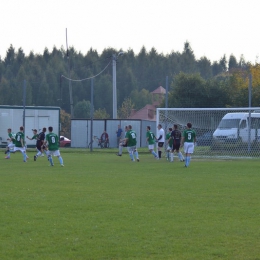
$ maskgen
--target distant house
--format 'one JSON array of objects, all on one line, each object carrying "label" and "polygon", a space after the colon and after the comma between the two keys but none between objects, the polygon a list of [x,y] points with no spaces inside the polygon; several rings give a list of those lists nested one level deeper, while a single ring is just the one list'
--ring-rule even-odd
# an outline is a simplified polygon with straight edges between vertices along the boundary
[{"label": "distant house", "polygon": [[143,120],[156,121],[156,109],[162,102],[165,96],[166,90],[161,86],[151,92],[152,96],[152,104],[148,104],[144,107],[141,109],[137,111],[133,109],[130,116],[129,115],[128,119],[139,119]]}]

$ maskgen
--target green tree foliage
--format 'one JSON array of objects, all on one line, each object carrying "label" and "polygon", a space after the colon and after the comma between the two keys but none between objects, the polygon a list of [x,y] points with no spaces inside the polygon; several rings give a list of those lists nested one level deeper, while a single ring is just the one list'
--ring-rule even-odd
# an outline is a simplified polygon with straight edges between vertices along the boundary
[{"label": "green tree foliage", "polygon": [[169,107],[182,107],[189,108],[196,107],[194,108],[213,107],[226,107],[228,100],[225,96],[225,88],[223,87],[224,81],[220,82],[217,80],[206,80],[202,78],[199,74],[190,74],[180,73],[175,79],[175,80],[171,86],[171,91],[169,97]]},{"label": "green tree foliage", "polygon": [[199,70],[198,69],[196,65],[196,61],[195,56],[189,42],[185,42],[184,47],[183,53],[181,55],[181,63],[180,61],[181,67],[181,71],[187,73],[195,73]]},{"label": "green tree foliage", "polygon": [[131,114],[132,110],[134,107],[134,105],[131,99],[132,98],[126,98],[123,102],[121,107],[118,112],[118,117],[123,119],[124,118],[128,118]]},{"label": "green tree foliage", "polygon": [[238,67],[238,63],[235,56],[232,54],[231,54],[229,58],[228,66],[228,70],[231,71],[233,69],[239,68]]},{"label": "green tree foliage", "polygon": [[82,100],[84,101],[80,101],[75,105],[74,110],[74,114],[75,118],[90,118],[91,105],[90,101]]},{"label": "green tree foliage", "polygon": [[222,71],[222,72],[226,72],[227,70],[227,62],[225,54],[220,60],[219,64],[220,64]]},{"label": "green tree foliage", "polygon": [[175,78],[175,82],[172,86],[173,91],[171,91],[171,93],[169,97],[169,106],[172,107],[201,107],[200,103],[205,96],[206,94],[205,82],[199,74],[189,74],[181,73]]},{"label": "green tree foliage", "polygon": [[70,132],[71,127],[70,114],[66,113],[65,110],[61,110],[60,112],[60,116],[61,130],[61,135],[63,135],[69,138],[70,138],[70,134],[71,130]]},{"label": "green tree foliage", "polygon": [[198,67],[201,77],[205,79],[209,79],[212,78],[212,69],[210,59],[209,61],[206,57],[202,57],[198,62]]},{"label": "green tree foliage", "polygon": [[109,119],[110,117],[110,116],[106,111],[103,107],[103,109],[100,108],[94,111],[94,119]]},{"label": "green tree foliage", "polygon": [[134,90],[132,91],[130,95],[130,99],[135,101],[134,104],[134,108],[138,110],[145,106],[147,104],[151,104],[152,102],[152,95],[148,90],[144,89],[140,90],[142,91]]},{"label": "green tree foliage", "polygon": [[260,104],[260,65],[258,64],[253,65],[249,63],[247,64],[246,64],[242,62],[242,67],[240,67],[241,62],[239,62],[238,67],[232,69],[232,73],[229,78],[230,95],[232,102],[232,104],[236,104],[238,106],[245,107],[249,105],[249,80],[250,74],[252,77],[252,89],[251,105],[254,106],[259,106]]},{"label": "green tree foliage", "polygon": [[[136,55],[131,48],[117,59],[116,73],[117,77],[117,102],[119,111],[129,98],[134,109],[139,109],[151,101],[150,93],[159,86],[165,86],[166,75],[173,82],[170,96],[171,105],[180,107],[205,106],[211,107],[220,106],[237,106],[246,103],[246,90],[239,87],[242,83],[235,74],[237,70],[243,71],[248,70],[248,65],[242,55],[239,61],[232,55],[228,59],[225,55],[217,61],[210,61],[206,56],[197,60],[189,42],[185,42],[183,52],[172,52],[166,55],[157,52],[155,48],[148,50],[144,47]],[[104,49],[100,55],[92,47],[85,55],[71,47],[68,51],[63,48],[44,49],[42,54],[35,54],[31,52],[27,57],[20,47],[17,51],[11,44],[4,59],[0,59],[0,104],[17,105],[22,105],[22,95],[23,81],[26,80],[27,92],[26,104],[38,106],[59,106],[68,113],[70,113],[70,105],[69,82],[65,77],[70,77],[76,80],[90,78],[104,71],[94,79],[94,105],[97,117],[108,118],[112,113],[113,98],[112,79],[112,55],[122,51],[111,48]],[[91,99],[90,87],[91,83],[89,79],[85,81],[71,81],[73,105],[75,110],[78,103]],[[258,97],[258,92],[254,93],[254,97]],[[253,91],[258,90],[257,85]]]}]

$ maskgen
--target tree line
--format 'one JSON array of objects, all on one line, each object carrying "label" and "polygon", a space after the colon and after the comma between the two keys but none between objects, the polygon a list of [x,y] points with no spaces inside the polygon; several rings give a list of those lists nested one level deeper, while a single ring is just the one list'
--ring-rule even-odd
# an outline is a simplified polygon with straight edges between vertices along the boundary
[{"label": "tree line", "polygon": [[[152,101],[151,92],[160,86],[165,87],[166,76],[169,76],[169,107],[225,107],[248,106],[248,80],[250,73],[253,77],[253,95],[252,106],[259,106],[260,88],[260,72],[259,65],[247,63],[241,55],[239,62],[232,54],[228,59],[224,54],[218,61],[211,62],[207,57],[196,58],[189,42],[185,42],[182,52],[172,52],[166,55],[159,53],[153,47],[149,52],[144,46],[137,55],[130,49],[117,59],[117,97],[119,117],[124,118],[130,110],[125,107],[139,109]],[[85,79],[98,74],[103,70],[101,74],[94,78],[94,118],[112,118],[112,56],[120,51],[112,48],[104,49],[101,54],[91,48],[85,55],[71,47],[66,51],[62,46],[59,50],[55,47],[51,50],[45,48],[42,54],[35,54],[31,51],[27,57],[21,47],[16,51],[11,44],[4,59],[0,58],[0,105],[23,105],[23,83],[26,79],[26,106],[60,106],[65,112],[70,113],[69,81],[60,75],[74,79]],[[91,90],[91,80],[77,82],[71,81],[73,104],[76,119],[89,117]]]}]

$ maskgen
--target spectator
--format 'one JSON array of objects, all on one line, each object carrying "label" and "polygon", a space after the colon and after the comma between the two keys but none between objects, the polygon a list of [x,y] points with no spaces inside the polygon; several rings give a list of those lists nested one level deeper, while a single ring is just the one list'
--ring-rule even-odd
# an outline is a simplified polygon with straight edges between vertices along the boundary
[{"label": "spectator", "polygon": [[109,137],[105,129],[101,136],[99,142],[100,147],[101,145],[101,149],[102,147],[107,148],[108,146],[109,141]]}]

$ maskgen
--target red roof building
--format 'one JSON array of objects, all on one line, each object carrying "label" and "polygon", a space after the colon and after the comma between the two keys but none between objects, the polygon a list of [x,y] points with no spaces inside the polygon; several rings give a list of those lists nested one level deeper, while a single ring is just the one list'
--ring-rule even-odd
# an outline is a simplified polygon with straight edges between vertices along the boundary
[{"label": "red roof building", "polygon": [[141,109],[137,111],[136,110],[132,110],[131,116],[127,118],[129,119],[139,119],[143,120],[156,121],[156,109],[162,102],[165,96],[166,90],[161,86],[160,86],[152,92],[152,104],[148,104],[144,107]]}]

